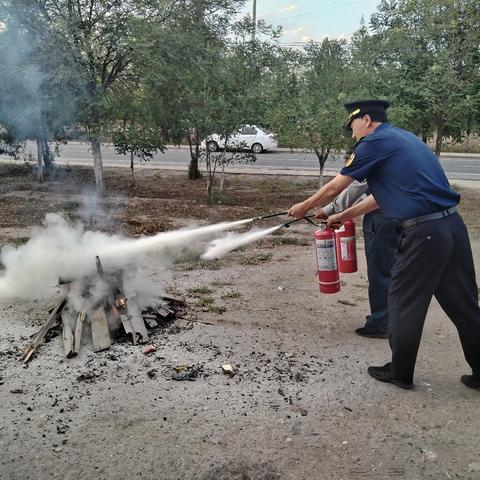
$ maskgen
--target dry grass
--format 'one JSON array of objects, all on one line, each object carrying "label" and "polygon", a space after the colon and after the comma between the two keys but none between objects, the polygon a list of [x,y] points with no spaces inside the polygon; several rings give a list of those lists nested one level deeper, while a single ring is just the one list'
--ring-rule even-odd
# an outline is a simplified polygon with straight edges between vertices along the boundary
[{"label": "dry grass", "polygon": [[473,239],[480,239],[480,189],[472,189],[458,188],[453,185],[456,190],[463,196],[459,205],[459,210],[468,228],[470,237]]}]

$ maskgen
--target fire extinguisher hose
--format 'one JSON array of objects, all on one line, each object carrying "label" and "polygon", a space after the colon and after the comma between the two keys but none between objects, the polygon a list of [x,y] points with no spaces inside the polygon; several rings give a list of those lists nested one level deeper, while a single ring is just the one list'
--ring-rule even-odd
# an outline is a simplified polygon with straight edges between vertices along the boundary
[{"label": "fire extinguisher hose", "polygon": [[271,218],[288,214],[288,211],[283,211],[285,212],[281,212],[270,214],[264,215],[252,218],[252,221],[264,220],[265,219]]}]

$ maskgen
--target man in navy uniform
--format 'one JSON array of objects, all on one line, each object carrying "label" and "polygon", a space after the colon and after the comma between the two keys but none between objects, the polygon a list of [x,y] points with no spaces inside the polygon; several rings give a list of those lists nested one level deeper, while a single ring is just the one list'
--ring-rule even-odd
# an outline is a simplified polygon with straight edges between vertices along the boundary
[{"label": "man in navy uniform", "polygon": [[472,253],[466,228],[456,208],[461,196],[451,189],[439,161],[427,146],[413,134],[388,124],[386,110],[390,104],[383,100],[365,100],[345,104],[349,116],[346,127],[352,131],[352,136],[357,142],[355,149],[338,175],[308,199],[291,207],[288,214],[297,218],[303,217],[311,208],[324,205],[333,199],[354,180],[367,180],[371,194],[366,199],[341,213],[328,217],[329,225],[381,208],[383,214],[395,222],[399,233],[395,262],[392,272],[388,301],[390,346],[392,350],[392,361],[383,366],[368,368],[368,373],[378,381],[391,383],[401,388],[412,389],[415,364],[427,310],[433,295],[457,328],[465,357],[472,370],[472,375],[462,375],[461,380],[466,386],[480,390],[480,309]]}]

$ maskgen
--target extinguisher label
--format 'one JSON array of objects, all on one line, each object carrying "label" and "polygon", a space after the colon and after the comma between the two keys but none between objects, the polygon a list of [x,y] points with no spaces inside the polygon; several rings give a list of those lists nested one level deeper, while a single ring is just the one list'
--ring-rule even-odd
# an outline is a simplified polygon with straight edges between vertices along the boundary
[{"label": "extinguisher label", "polygon": [[341,259],[344,260],[354,260],[355,258],[355,238],[354,236],[351,236],[347,237],[341,237],[340,239],[341,255]]},{"label": "extinguisher label", "polygon": [[334,239],[328,239],[320,240],[316,239],[316,250],[318,270],[322,271],[337,270],[337,263],[335,251],[335,243]]}]

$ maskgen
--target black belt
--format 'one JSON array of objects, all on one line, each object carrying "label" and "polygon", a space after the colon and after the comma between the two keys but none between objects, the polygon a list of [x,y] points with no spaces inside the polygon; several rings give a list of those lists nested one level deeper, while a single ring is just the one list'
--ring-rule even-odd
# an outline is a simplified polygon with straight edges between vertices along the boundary
[{"label": "black belt", "polygon": [[405,229],[411,226],[430,221],[442,218],[447,217],[455,213],[457,210],[456,205],[445,210],[440,211],[425,215],[410,219],[398,224],[399,229]]}]

